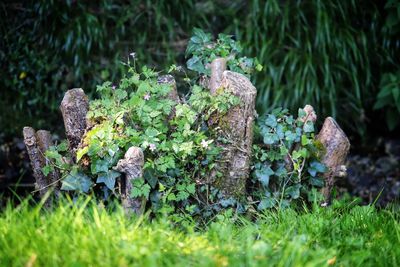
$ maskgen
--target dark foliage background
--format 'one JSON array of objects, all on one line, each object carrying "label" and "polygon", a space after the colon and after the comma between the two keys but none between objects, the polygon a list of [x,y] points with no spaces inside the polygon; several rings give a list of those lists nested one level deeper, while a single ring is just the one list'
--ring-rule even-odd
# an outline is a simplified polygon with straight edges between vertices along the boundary
[{"label": "dark foliage background", "polygon": [[140,63],[164,69],[171,63],[185,64],[184,51],[194,26],[216,34],[221,32],[233,35],[241,41],[248,55],[257,57],[264,68],[254,79],[258,92],[257,106],[260,114],[280,105],[294,111],[308,103],[314,105],[320,118],[332,114],[353,138],[365,143],[379,135],[389,136],[397,134],[400,110],[400,0],[375,1],[333,0],[283,1],[279,0],[257,1],[224,1],[162,0],[142,1],[111,0],[93,1],[48,1],[3,1],[0,5],[0,140],[19,135],[24,124],[58,131],[62,125],[58,108],[63,94],[68,88],[81,87],[88,93],[94,93],[95,86],[106,79],[113,80],[121,75],[122,69],[120,62],[126,60],[130,52],[135,52]]}]

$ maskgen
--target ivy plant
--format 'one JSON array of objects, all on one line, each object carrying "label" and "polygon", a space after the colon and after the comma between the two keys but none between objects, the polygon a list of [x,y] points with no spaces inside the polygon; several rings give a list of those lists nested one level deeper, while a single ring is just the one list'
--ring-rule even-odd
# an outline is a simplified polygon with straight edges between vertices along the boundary
[{"label": "ivy plant", "polygon": [[252,185],[256,193],[253,195],[257,200],[259,210],[275,207],[287,207],[292,201],[303,198],[307,201],[311,201],[320,196],[316,189],[324,186],[324,181],[321,175],[326,171],[326,167],[320,162],[323,152],[323,145],[315,139],[315,130],[314,123],[306,118],[307,114],[303,109],[299,109],[297,120],[286,109],[278,108],[271,113],[258,119],[258,136],[260,143],[254,145],[254,161],[252,176]]},{"label": "ivy plant", "polygon": [[[214,127],[209,127],[209,121],[217,119],[227,113],[231,108],[240,104],[238,97],[222,90],[218,91],[216,95],[211,95],[208,89],[196,83],[197,79],[184,78],[189,87],[189,93],[176,103],[169,95],[173,87],[158,82],[159,73],[146,66],[138,70],[135,61],[126,63],[127,71],[123,78],[117,83],[107,81],[97,87],[99,98],[91,101],[87,115],[88,129],[75,155],[70,155],[65,141],[45,152],[50,164],[44,168],[43,172],[48,173],[56,168],[62,173],[62,189],[72,194],[90,193],[106,199],[119,196],[118,186],[123,175],[113,168],[131,146],[139,147],[143,150],[145,159],[143,176],[133,180],[132,197],[142,197],[154,215],[167,214],[175,221],[180,221],[184,218],[210,218],[223,209],[231,208],[241,213],[249,211],[255,203],[259,210],[276,207],[286,207],[294,201],[310,199],[317,189],[324,185],[320,175],[326,170],[319,160],[321,156],[321,145],[314,139],[314,124],[309,121],[303,124],[305,112],[300,110],[297,120],[290,115],[286,109],[276,109],[270,114],[260,117],[256,128],[251,179],[247,199],[251,201],[245,203],[232,198],[226,198],[208,181],[211,172],[221,175],[215,168],[221,154],[221,148],[215,144],[221,141]],[[240,44],[227,35],[220,34],[215,43],[210,36],[197,28],[188,45],[187,52],[189,56],[188,69],[196,71],[200,75],[209,75],[208,64],[216,57],[227,57],[229,69],[249,75],[254,68],[260,68],[256,60],[244,57],[237,58],[241,51]],[[177,67],[173,64],[168,72],[177,71]]]},{"label": "ivy plant", "polygon": [[256,58],[239,57],[243,50],[239,42],[235,41],[230,35],[223,34],[219,34],[217,40],[214,40],[211,34],[207,33],[200,29],[194,28],[193,35],[190,39],[186,51],[186,56],[189,57],[187,64],[187,68],[203,75],[210,76],[210,70],[209,65],[215,58],[220,57],[227,59],[227,67],[229,70],[244,74],[248,76],[256,70],[261,72],[262,67]]}]

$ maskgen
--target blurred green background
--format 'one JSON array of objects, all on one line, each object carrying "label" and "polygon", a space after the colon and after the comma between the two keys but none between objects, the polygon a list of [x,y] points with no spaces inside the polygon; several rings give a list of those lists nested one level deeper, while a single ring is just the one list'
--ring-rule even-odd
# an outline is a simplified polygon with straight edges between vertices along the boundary
[{"label": "blurred green background", "polygon": [[130,52],[135,52],[140,64],[147,64],[161,70],[174,63],[185,65],[184,51],[193,28],[198,27],[214,34],[222,33],[231,34],[241,41],[247,55],[258,58],[264,69],[253,79],[258,91],[257,108],[260,115],[278,106],[288,107],[293,112],[306,104],[313,104],[320,118],[330,115],[334,116],[356,143],[363,144],[378,136],[395,136],[399,133],[400,99],[400,0],[373,1],[331,0],[285,1],[281,0],[249,1],[240,0],[234,1],[223,0],[215,1],[172,0],[133,1],[115,0],[89,1],[48,1],[3,1],[0,6],[0,140],[21,135],[21,128],[26,125],[58,131],[62,126],[58,106],[65,91],[70,88],[81,87],[88,93],[93,94],[96,86],[106,80],[116,81],[123,71],[122,61],[126,61]]}]

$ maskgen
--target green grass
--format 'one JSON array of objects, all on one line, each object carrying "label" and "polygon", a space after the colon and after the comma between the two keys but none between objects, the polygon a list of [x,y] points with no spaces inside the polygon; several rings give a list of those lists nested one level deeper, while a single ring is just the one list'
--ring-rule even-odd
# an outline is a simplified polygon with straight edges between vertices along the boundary
[{"label": "green grass", "polygon": [[311,211],[305,208],[301,211],[287,210],[280,212],[272,212],[262,215],[257,222],[250,222],[244,218],[228,219],[223,215],[204,229],[196,229],[193,225],[184,228],[173,226],[166,220],[151,221],[146,217],[128,219],[118,207],[111,212],[89,200],[81,201],[74,205],[65,201],[51,211],[44,211],[40,205],[33,207],[26,201],[17,207],[8,204],[0,214],[0,266],[7,266],[327,266],[331,263],[336,266],[400,266],[400,214],[389,210],[378,211],[370,206],[361,207],[337,202],[330,208],[313,207]]}]

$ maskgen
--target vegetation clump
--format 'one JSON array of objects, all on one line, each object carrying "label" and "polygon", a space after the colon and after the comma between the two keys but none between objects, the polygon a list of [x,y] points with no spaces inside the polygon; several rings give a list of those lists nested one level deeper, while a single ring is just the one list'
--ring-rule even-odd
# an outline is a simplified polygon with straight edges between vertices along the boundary
[{"label": "vegetation clump", "polygon": [[[228,91],[220,90],[214,95],[197,83],[197,77],[184,79],[190,92],[182,98],[172,96],[175,84],[163,83],[158,73],[144,65],[138,73],[135,58],[126,64],[127,73],[119,83],[106,82],[96,88],[100,98],[90,101],[90,106],[87,116],[87,130],[75,155],[69,154],[65,141],[45,152],[50,164],[43,168],[45,175],[57,168],[63,174],[61,190],[77,193],[95,193],[107,201],[120,195],[119,187],[121,175],[115,167],[129,147],[140,147],[144,153],[143,176],[133,180],[131,197],[144,199],[146,207],[155,214],[181,214],[175,218],[180,221],[181,215],[190,217],[207,218],[212,216],[223,209],[230,208],[239,213],[252,212],[254,205],[259,210],[270,208],[286,208],[292,203],[318,199],[318,189],[325,184],[319,176],[326,170],[320,161],[321,151],[317,144],[313,121],[306,119],[307,113],[300,108],[297,120],[285,110],[277,109],[270,114],[259,118],[255,143],[253,149],[252,176],[246,195],[241,198],[226,197],[210,179],[211,175],[218,177],[222,175],[216,167],[221,160],[222,144],[229,142],[229,137],[220,135],[219,129],[212,124],[234,107],[241,105],[239,98]],[[256,64],[257,60],[240,57],[240,44],[227,36],[221,34],[216,42],[212,42],[210,35],[197,29],[188,46],[188,52],[191,56],[188,62],[188,68],[208,79],[209,73],[206,67],[213,58],[224,56],[229,57],[227,68],[249,75],[254,68],[261,68]],[[176,71],[181,68],[172,65],[170,72]],[[247,62],[244,69],[242,62]],[[215,52],[211,53],[210,45]]]}]

